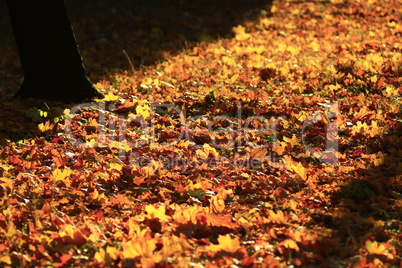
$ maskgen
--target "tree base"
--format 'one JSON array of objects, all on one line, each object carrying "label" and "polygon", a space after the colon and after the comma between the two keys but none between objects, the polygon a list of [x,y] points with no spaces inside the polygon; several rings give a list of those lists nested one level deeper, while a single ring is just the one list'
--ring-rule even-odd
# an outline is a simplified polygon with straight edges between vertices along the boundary
[{"label": "tree base", "polygon": [[53,101],[60,101],[65,103],[72,102],[81,102],[85,100],[91,100],[95,98],[102,98],[105,96],[95,89],[90,81],[84,79],[83,81],[74,83],[56,84],[49,83],[48,81],[44,81],[44,83],[37,83],[29,82],[29,80],[25,80],[18,92],[13,96],[16,98],[32,98],[48,100]]}]

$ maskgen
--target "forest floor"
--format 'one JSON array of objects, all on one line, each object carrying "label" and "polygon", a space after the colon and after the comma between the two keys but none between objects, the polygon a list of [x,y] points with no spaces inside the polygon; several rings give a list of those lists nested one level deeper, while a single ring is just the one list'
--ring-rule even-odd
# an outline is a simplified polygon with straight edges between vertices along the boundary
[{"label": "forest floor", "polygon": [[163,1],[87,1],[69,0],[67,4],[75,34],[88,72],[96,88],[105,94],[105,98],[82,104],[66,104],[29,99],[10,99],[21,83],[23,76],[4,3],[0,1],[0,27],[4,33],[0,38],[0,195],[0,267],[402,267],[402,130],[401,104],[402,82],[402,1],[342,0],[320,1]]}]

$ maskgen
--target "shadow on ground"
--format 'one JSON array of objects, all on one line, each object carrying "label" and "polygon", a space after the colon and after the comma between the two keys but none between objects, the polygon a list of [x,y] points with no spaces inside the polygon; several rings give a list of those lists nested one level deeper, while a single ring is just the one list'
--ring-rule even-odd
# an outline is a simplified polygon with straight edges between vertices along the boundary
[{"label": "shadow on ground", "polygon": [[[166,55],[173,55],[184,49],[190,48],[201,42],[213,42],[220,38],[233,37],[232,27],[254,20],[261,14],[266,14],[270,7],[272,0],[251,0],[247,1],[235,0],[164,0],[138,1],[122,0],[117,2],[108,0],[99,1],[81,0],[71,0],[67,3],[71,20],[88,70],[100,74],[114,73],[115,69],[126,70],[132,70],[133,66],[137,69],[143,65],[150,65],[164,59]],[[130,60],[133,64],[131,67]]]},{"label": "shadow on ground", "polygon": [[[311,214],[312,220],[310,224],[314,226],[321,226],[331,231],[331,235],[317,242],[321,245],[332,245],[323,248],[321,253],[323,258],[334,260],[346,260],[346,262],[340,262],[336,265],[347,266],[354,265],[360,262],[372,263],[376,258],[393,267],[399,267],[402,263],[402,215],[400,208],[400,204],[402,197],[402,188],[401,159],[399,154],[402,150],[402,125],[396,124],[390,128],[390,133],[374,138],[367,138],[365,149],[368,154],[377,154],[383,156],[382,162],[376,163],[367,159],[364,165],[354,171],[347,174],[343,173],[344,178],[339,177],[339,190],[332,195],[330,205],[320,211],[320,209]],[[388,243],[395,245],[395,250],[385,246],[393,256],[377,253],[368,254],[365,260],[361,259],[361,248],[365,246],[367,241],[382,243]],[[344,147],[340,152],[348,154],[356,149],[349,150]],[[356,164],[363,162],[359,159],[355,159]]]},{"label": "shadow on ground", "polygon": [[[165,1],[151,0],[122,0],[118,1],[106,0],[93,1],[89,0],[67,0],[66,4],[72,26],[87,70],[93,82],[117,73],[127,70],[138,69],[142,66],[155,64],[167,56],[176,54],[183,50],[196,46],[200,42],[213,42],[220,38],[233,37],[232,27],[254,20],[261,14],[266,14],[270,7],[272,0],[252,0],[248,1],[234,0],[169,0]],[[25,138],[34,137],[37,132],[36,124],[32,122],[32,118],[26,116],[26,109],[35,107],[48,113],[54,117],[60,116],[60,111],[55,112],[52,107],[57,106],[47,102],[35,100],[11,100],[12,96],[19,88],[23,80],[23,75],[5,2],[0,0],[0,49],[2,57],[0,59],[0,100],[3,104],[0,113],[0,145],[5,143],[9,140],[19,140]]]}]

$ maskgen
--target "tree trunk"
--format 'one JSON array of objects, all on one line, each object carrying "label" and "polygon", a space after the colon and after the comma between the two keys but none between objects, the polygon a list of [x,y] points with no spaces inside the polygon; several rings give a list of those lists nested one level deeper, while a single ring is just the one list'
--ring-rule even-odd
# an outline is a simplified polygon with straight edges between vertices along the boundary
[{"label": "tree trunk", "polygon": [[15,96],[24,98],[29,97],[67,102],[76,102],[103,96],[92,85],[87,77],[72,29],[68,18],[64,0],[6,0],[10,16],[24,74],[24,81],[21,87]]}]

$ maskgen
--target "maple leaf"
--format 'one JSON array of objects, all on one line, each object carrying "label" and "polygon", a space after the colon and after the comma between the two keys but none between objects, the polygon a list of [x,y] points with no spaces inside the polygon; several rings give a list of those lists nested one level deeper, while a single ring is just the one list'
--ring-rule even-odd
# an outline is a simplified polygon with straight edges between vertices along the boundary
[{"label": "maple leaf", "polygon": [[197,216],[205,213],[203,208],[197,205],[193,205],[195,206],[185,207],[179,207],[177,211],[176,209],[174,216],[173,214],[173,219],[179,223],[186,223],[190,222],[195,224],[197,221]]},{"label": "maple leaf", "polygon": [[237,41],[244,41],[250,38],[251,36],[251,35],[245,32],[245,27],[241,25],[236,26],[238,27],[233,27],[233,30],[235,33],[236,34],[235,37]]},{"label": "maple leaf", "polygon": [[94,189],[94,190],[90,195],[93,201],[97,202],[95,203],[100,203],[100,204],[104,203],[107,199],[107,198],[104,193],[99,193],[97,189]]},{"label": "maple leaf", "polygon": [[157,218],[162,221],[168,220],[172,217],[166,215],[166,209],[164,205],[160,205],[159,207],[155,207],[154,205],[147,205],[145,209],[146,213],[147,213],[146,217],[149,218],[154,219],[152,218]]},{"label": "maple leaf", "polygon": [[151,108],[148,104],[144,104],[142,105],[138,105],[135,110],[137,115],[138,115],[144,118],[144,119],[148,119],[150,117],[151,113]]},{"label": "maple leaf", "polygon": [[286,168],[294,172],[299,175],[304,180],[308,179],[307,178],[307,172],[303,165],[299,162],[295,163],[291,158],[290,156],[284,156],[285,161],[286,165]]},{"label": "maple leaf", "polygon": [[219,213],[223,212],[225,208],[225,204],[224,200],[220,198],[217,196],[213,196],[210,200],[210,206],[211,210],[215,213]]},{"label": "maple leaf", "polygon": [[367,251],[371,254],[386,255],[387,253],[387,248],[382,244],[378,244],[378,242],[377,241],[373,241],[367,240],[365,244]]},{"label": "maple leaf", "polygon": [[117,95],[115,95],[111,92],[109,92],[103,99],[103,101],[110,102],[114,102],[119,100],[121,98]]},{"label": "maple leaf", "polygon": [[251,148],[250,151],[250,159],[256,159],[262,162],[266,156],[268,151],[266,148],[261,148],[257,147],[255,148]]},{"label": "maple leaf", "polygon": [[107,246],[106,249],[106,251],[104,248],[100,248],[98,252],[95,253],[94,258],[94,259],[100,263],[105,263],[109,266],[112,260],[116,260],[119,257],[120,253],[116,248],[111,246]]},{"label": "maple leaf", "polygon": [[6,231],[5,236],[9,238],[12,237],[18,233],[18,229],[16,227],[13,222],[9,222],[8,224],[7,233]]},{"label": "maple leaf", "polygon": [[46,123],[40,123],[38,126],[38,127],[41,132],[45,132],[49,130],[52,130],[54,128],[54,124],[53,124],[49,121],[44,122]]},{"label": "maple leaf", "polygon": [[72,174],[72,170],[70,168],[66,167],[67,168],[59,169],[60,168],[55,169],[52,173],[52,175],[55,181],[63,180]]},{"label": "maple leaf", "polygon": [[86,243],[87,239],[83,233],[77,228],[74,226],[68,224],[63,226],[62,225],[62,229],[59,233],[59,235],[61,239],[64,244],[72,244],[80,246]]},{"label": "maple leaf", "polygon": [[300,249],[296,242],[294,240],[290,239],[287,239],[278,244],[278,246],[283,246],[285,248],[290,249],[294,249],[296,251],[300,251]]},{"label": "maple leaf", "polygon": [[241,245],[240,246],[240,241],[238,237],[231,238],[231,236],[229,235],[219,235],[218,239],[218,245],[214,245],[214,244],[207,246],[205,250],[213,252],[225,251],[230,253],[234,253],[238,250],[240,249]]},{"label": "maple leaf", "polygon": [[295,136],[297,135],[292,135],[292,138],[288,138],[284,136],[283,138],[284,142],[290,143],[292,146],[299,145],[300,145],[300,140]]},{"label": "maple leaf", "polygon": [[220,154],[216,151],[216,149],[210,146],[210,145],[206,143],[202,146],[204,147],[201,149],[196,150],[196,154],[203,159],[205,159],[209,157],[211,154],[214,157],[216,157]]},{"label": "maple leaf", "polygon": [[141,256],[146,257],[150,257],[154,254],[153,253],[156,248],[156,243],[154,239],[150,238],[146,239],[142,239],[138,241],[134,240],[127,241],[122,243],[123,248],[123,252],[122,253],[124,258],[132,259]]}]

